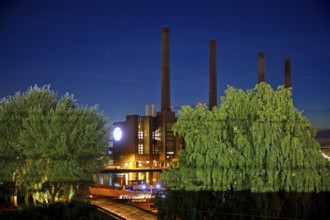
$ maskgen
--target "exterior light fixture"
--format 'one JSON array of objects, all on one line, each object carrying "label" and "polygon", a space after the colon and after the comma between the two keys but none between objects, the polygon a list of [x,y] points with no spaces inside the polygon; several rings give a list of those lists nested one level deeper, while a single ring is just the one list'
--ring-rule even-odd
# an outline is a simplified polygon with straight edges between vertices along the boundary
[{"label": "exterior light fixture", "polygon": [[116,127],[113,132],[113,137],[115,141],[120,141],[122,137],[122,130],[118,127]]}]

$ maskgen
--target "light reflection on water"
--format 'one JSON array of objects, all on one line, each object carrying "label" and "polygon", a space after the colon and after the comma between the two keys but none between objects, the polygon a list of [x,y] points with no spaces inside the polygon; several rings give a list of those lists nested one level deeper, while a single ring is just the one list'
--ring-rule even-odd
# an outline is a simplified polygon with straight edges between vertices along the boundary
[{"label": "light reflection on water", "polygon": [[157,171],[140,171],[138,172],[114,172],[100,173],[94,174],[93,180],[94,179],[95,184],[100,184],[112,186],[121,186],[128,185],[129,180],[142,180],[149,185],[154,185],[159,181],[159,177],[161,172]]}]

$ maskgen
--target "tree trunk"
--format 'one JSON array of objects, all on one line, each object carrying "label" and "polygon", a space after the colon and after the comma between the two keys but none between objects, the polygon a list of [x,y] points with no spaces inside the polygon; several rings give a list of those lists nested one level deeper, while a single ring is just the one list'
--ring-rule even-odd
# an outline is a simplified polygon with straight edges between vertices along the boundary
[{"label": "tree trunk", "polygon": [[68,201],[71,201],[73,196],[75,195],[75,190],[76,186],[75,188],[71,183],[68,188]]},{"label": "tree trunk", "polygon": [[60,188],[61,188],[61,184],[57,183],[58,184],[54,184],[53,189],[54,190],[50,190],[51,200],[51,202],[55,202],[56,198],[57,195]]},{"label": "tree trunk", "polygon": [[36,201],[35,196],[32,196],[33,200],[33,205],[36,206]]},{"label": "tree trunk", "polygon": [[29,193],[26,193],[25,196],[24,200],[26,208],[27,206],[28,208],[30,204],[29,203],[29,195],[30,197]]},{"label": "tree trunk", "polygon": [[17,202],[17,194],[13,195],[11,197],[11,202],[12,206],[17,207],[18,207]]},{"label": "tree trunk", "polygon": [[54,190],[55,191],[50,193],[51,198],[51,202],[55,202],[57,192]]}]

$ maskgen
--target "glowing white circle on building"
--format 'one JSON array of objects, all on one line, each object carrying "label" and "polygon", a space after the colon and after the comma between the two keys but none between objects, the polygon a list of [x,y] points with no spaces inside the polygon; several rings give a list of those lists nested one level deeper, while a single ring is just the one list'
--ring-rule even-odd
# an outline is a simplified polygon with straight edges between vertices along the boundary
[{"label": "glowing white circle on building", "polygon": [[122,130],[118,127],[116,127],[113,132],[113,136],[115,141],[117,141],[121,140],[122,136]]}]

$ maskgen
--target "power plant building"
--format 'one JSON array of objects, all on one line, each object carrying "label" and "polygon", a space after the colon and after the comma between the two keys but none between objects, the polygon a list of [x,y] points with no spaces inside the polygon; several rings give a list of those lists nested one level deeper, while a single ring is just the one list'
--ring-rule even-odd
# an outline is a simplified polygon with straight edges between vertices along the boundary
[{"label": "power plant building", "polygon": [[[183,140],[179,137],[173,135],[172,127],[176,120],[175,112],[171,111],[170,100],[170,79],[169,56],[169,30],[167,26],[162,29],[162,64],[161,71],[162,75],[161,80],[161,111],[156,113],[156,105],[146,106],[146,115],[130,115],[126,116],[126,121],[122,122],[117,122],[113,124],[114,128],[114,132],[120,133],[122,137],[115,136],[115,139],[113,143],[113,153],[114,165],[115,165],[127,168],[154,168],[167,167],[171,159],[175,157],[177,152],[183,147]],[[151,114],[149,112],[151,106]]]},{"label": "power plant building", "polygon": [[[109,168],[94,175],[94,182],[107,185],[127,185],[129,180],[143,180],[149,184],[154,184],[159,180],[159,176],[162,170],[167,168],[172,161],[176,160],[178,151],[184,148],[184,142],[183,138],[173,133],[172,128],[177,119],[171,108],[170,83],[170,66],[169,57],[170,53],[169,42],[169,31],[168,27],[163,27],[161,41],[161,104],[160,111],[156,112],[156,105],[146,105],[146,111],[145,115],[127,115],[125,121],[113,123],[113,137],[110,143],[109,151],[113,158],[113,162]],[[217,102],[217,78],[216,55],[216,42],[213,38],[209,43],[210,48],[209,63],[209,110],[218,105]],[[259,53],[258,64],[258,83],[265,82],[265,62],[264,53]],[[290,59],[285,59],[285,88],[291,88],[290,69]]]},{"label": "power plant building", "polygon": [[115,131],[120,132],[122,136],[113,141],[113,158],[115,166],[120,166],[124,168],[156,168],[167,167],[170,160],[174,158],[176,154],[183,146],[183,139],[173,134],[172,130],[172,126],[176,120],[174,112],[158,112],[157,115],[147,115],[142,116],[138,115],[130,115],[126,116],[126,120],[123,122],[119,122],[113,123]]},{"label": "power plant building", "polygon": [[[125,121],[113,123],[113,137],[109,148],[113,159],[112,166],[105,170],[95,175],[95,182],[108,185],[126,185],[128,181],[137,179],[142,180],[149,184],[154,184],[158,181],[160,172],[169,166],[171,162],[177,158],[177,154],[180,149],[184,148],[184,142],[183,138],[173,133],[172,128],[177,119],[174,112],[171,108],[170,83],[170,65],[169,28],[163,26],[161,36],[161,102],[160,111],[156,112],[156,105],[146,105],[146,115],[127,115]],[[213,38],[210,42],[209,98],[209,108],[211,109],[217,105],[216,49],[216,42]]]}]

